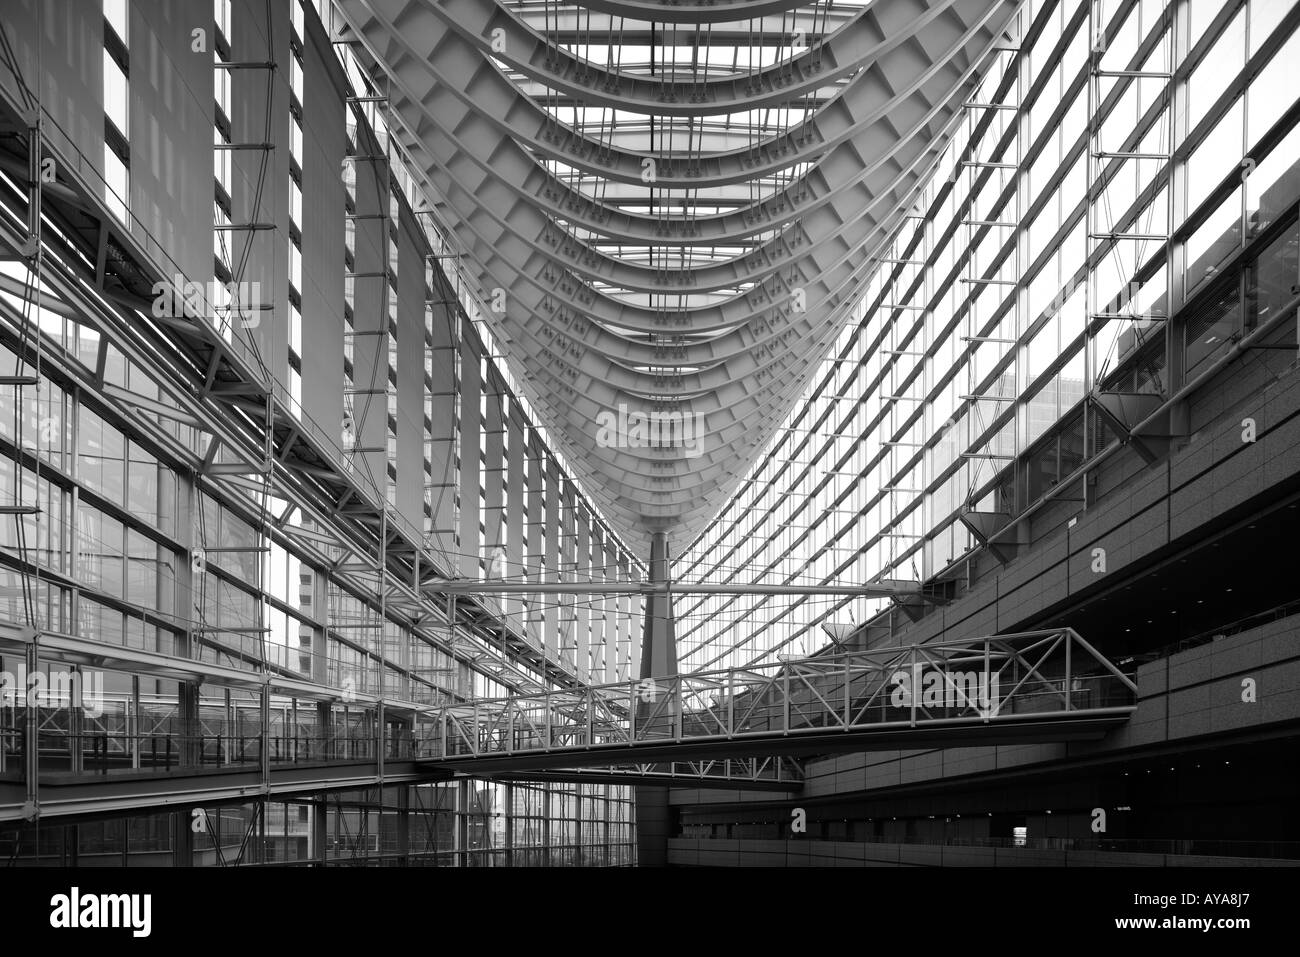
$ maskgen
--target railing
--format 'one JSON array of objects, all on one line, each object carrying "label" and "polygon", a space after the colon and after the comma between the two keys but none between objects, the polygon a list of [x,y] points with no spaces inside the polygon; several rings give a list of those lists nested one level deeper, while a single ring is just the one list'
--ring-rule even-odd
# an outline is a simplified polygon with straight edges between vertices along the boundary
[{"label": "railing", "polygon": [[1254,628],[1300,614],[1300,599],[1296,599],[1231,621],[1164,645],[1154,650],[1139,653],[1132,657],[1135,662],[1143,664],[1162,659]]},{"label": "railing", "polygon": [[[265,753],[270,766],[330,763],[373,763],[381,749],[386,760],[409,760],[416,754],[411,736],[405,731],[398,736],[386,735],[381,744],[372,728],[323,734],[283,733],[264,735],[259,733],[197,734],[165,729],[141,732],[92,730],[80,731],[43,728],[38,735],[39,769],[44,773],[72,772],[88,775],[108,775],[136,771],[169,772],[184,769],[258,768]],[[0,728],[0,770],[21,773],[24,760],[23,724]]]},{"label": "railing", "polygon": [[1135,707],[1136,685],[1070,628],[865,651],[740,668],[451,705],[434,711],[436,734],[419,741],[419,755],[432,758],[471,757],[592,748],[598,746],[741,739],[828,731],[1003,722],[1077,714],[1119,714]]},{"label": "railing", "polygon": [[[373,763],[381,748],[386,760],[409,760],[417,756],[416,741],[406,728],[394,735],[391,727],[379,742],[372,724],[318,735],[305,730],[262,734],[254,728],[184,732],[170,723],[150,730],[136,731],[125,728],[84,728],[73,730],[43,721],[38,736],[39,769],[45,773],[76,772],[97,777],[137,771],[168,772],[184,769],[219,769],[258,768],[265,750],[270,766],[331,763]],[[759,758],[726,758],[698,761],[675,761],[584,769],[591,774],[717,782],[802,784],[802,774],[797,762],[785,757],[770,756]],[[20,773],[24,765],[24,727],[21,717],[12,724],[0,725],[0,770]]]},{"label": "railing", "polygon": [[[763,743],[798,735],[924,727],[973,727],[1077,717],[1123,718],[1134,708],[1136,685],[1072,630],[1061,629],[824,656],[751,667],[416,709],[412,723],[376,729],[379,704],[363,707],[365,718],[325,730],[272,704],[270,725],[238,706],[234,720],[207,701],[197,722],[170,714],[132,713],[125,700],[97,701],[97,712],[58,704],[0,708],[0,773],[21,774],[26,753],[26,719],[35,718],[39,770],[106,776],[124,772],[331,762],[448,758],[554,752],[584,755],[573,765],[615,774],[793,784],[802,780],[796,764],[763,751]],[[617,746],[681,744],[710,740],[751,742],[736,755],[699,760],[692,755],[655,754],[649,761]],[[244,691],[251,697],[269,693],[260,683]],[[610,744],[623,753],[591,751]]]},{"label": "railing", "polygon": [[633,764],[605,767],[588,767],[581,770],[594,774],[635,777],[689,779],[695,781],[706,780],[711,786],[721,781],[732,781],[738,783],[789,783],[793,789],[802,786],[803,776],[801,765],[795,760],[781,755],[751,758],[737,758],[733,757],[695,761],[675,761]]}]

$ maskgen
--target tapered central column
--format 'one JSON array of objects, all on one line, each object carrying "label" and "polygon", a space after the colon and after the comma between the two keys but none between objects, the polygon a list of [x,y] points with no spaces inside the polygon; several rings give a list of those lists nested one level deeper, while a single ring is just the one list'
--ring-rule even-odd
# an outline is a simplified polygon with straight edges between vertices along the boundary
[{"label": "tapered central column", "polygon": [[[671,590],[671,585],[668,591],[651,593],[645,604],[640,669],[640,678],[670,677],[677,674],[678,668]],[[652,536],[649,566],[649,581],[657,584],[670,582],[667,535],[658,531]]]},{"label": "tapered central column", "polygon": [[[670,586],[665,591],[652,593],[645,601],[641,657],[637,717],[638,736],[671,739],[677,731],[677,717],[681,702],[675,688],[661,680],[677,675],[678,667],[671,590]],[[671,807],[667,787],[635,787],[635,813],[639,865],[644,866],[664,866],[667,862],[668,839],[673,835]],[[655,584],[670,582],[668,546],[666,533],[658,532],[652,536],[648,579]]]}]

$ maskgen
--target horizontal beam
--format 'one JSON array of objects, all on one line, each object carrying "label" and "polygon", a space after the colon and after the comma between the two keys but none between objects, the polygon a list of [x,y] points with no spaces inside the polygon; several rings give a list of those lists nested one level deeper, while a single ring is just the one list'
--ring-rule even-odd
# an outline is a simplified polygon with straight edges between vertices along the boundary
[{"label": "horizontal beam", "polygon": [[1129,720],[1136,707],[1130,706],[995,717],[987,722],[977,718],[919,721],[914,727],[905,720],[884,725],[798,727],[728,737],[671,739],[579,745],[532,751],[489,750],[478,755],[460,754],[416,759],[415,766],[458,772],[470,776],[504,776],[526,771],[613,765],[789,755],[803,757],[824,754],[921,749],[963,748],[1050,742],[1097,741]]},{"label": "horizontal beam", "polygon": [[[739,774],[727,775],[723,773],[692,773],[688,771],[666,771],[653,769],[676,766],[671,764],[660,764],[644,770],[637,766],[555,769],[497,773],[486,776],[493,779],[511,782],[562,783],[603,783],[607,784],[691,788],[714,788],[789,793],[802,791],[803,780],[755,777]],[[454,777],[468,776],[461,773]]]},{"label": "horizontal beam", "polygon": [[647,595],[667,593],[682,594],[756,595],[888,597],[916,593],[919,587],[915,582],[895,581],[854,586],[826,585],[782,585],[673,582],[527,582],[456,579],[426,582],[424,586],[427,590],[448,594],[601,595]]}]

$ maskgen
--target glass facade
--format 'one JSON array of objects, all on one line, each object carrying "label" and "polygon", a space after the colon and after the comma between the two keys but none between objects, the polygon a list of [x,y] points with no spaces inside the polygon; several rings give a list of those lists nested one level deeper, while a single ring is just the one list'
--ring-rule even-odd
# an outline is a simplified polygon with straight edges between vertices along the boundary
[{"label": "glass facade", "polygon": [[[141,194],[126,170],[166,168],[131,141],[133,117],[151,116],[150,59],[165,42],[138,10],[114,1],[81,13],[103,46],[104,161],[70,167],[118,224],[104,268],[112,273],[135,255],[166,277],[149,300],[88,285],[32,293],[26,261],[6,259],[0,277],[0,613],[10,631],[29,624],[40,633],[35,691],[20,644],[0,647],[0,775],[20,780],[35,743],[37,770],[95,781],[199,771],[270,776],[287,768],[340,763],[384,787],[283,803],[203,804],[172,814],[124,815],[93,824],[0,827],[17,861],[124,856],[134,863],[401,860],[451,866],[633,863],[630,788],[603,784],[510,785],[470,780],[429,787],[384,782],[384,761],[413,761],[440,705],[630,676],[640,604],[634,599],[455,598],[421,589],[447,577],[523,579],[536,568],[574,577],[635,577],[640,565],[578,488],[499,362],[478,294],[464,283],[403,151],[391,138],[378,91],[346,46],[328,43],[329,5],[288,4],[282,25],[259,5],[219,0],[184,43],[210,57],[212,101],[193,107],[206,132],[181,146],[164,126],[161,149],[211,149],[212,180],[199,183],[211,221],[151,228],[154,197]],[[197,417],[178,397],[222,389],[220,364],[233,356],[250,363],[268,389],[227,416]],[[317,294],[330,273],[340,277],[332,387],[344,413],[341,431],[316,421],[323,403],[310,373],[331,330]],[[138,333],[154,321],[174,334],[196,320],[216,335],[207,386],[181,387],[188,360]],[[267,448],[288,428],[291,446],[265,458],[240,447],[240,414],[268,410]],[[44,255],[60,275],[76,275],[75,239],[50,225]],[[262,28],[283,41],[283,66],[267,85]],[[199,234],[206,272],[183,273],[184,235]],[[108,649],[94,668],[70,650],[80,642]],[[340,257],[321,270],[322,229],[330,230]],[[349,524],[356,514],[382,545],[374,552]],[[352,489],[323,499],[306,475]],[[319,191],[323,169],[338,184],[332,209]],[[24,213],[6,192],[5,225],[21,224]],[[47,116],[50,141],[66,147],[70,135]],[[333,130],[342,162],[330,161],[323,138]],[[284,466],[307,452],[307,473]],[[192,820],[192,847],[175,835]],[[383,173],[357,168],[381,157]],[[382,307],[360,298],[377,287]]]},{"label": "glass facade", "polygon": [[[591,397],[542,377],[525,392],[511,371],[503,289],[483,288],[449,203],[435,204],[440,169],[390,99],[394,80],[359,42],[339,40],[340,13],[326,0],[275,5],[216,0],[197,28],[171,33],[119,0],[69,13],[97,43],[87,117],[47,116],[40,134],[61,164],[49,196],[69,206],[39,222],[36,250],[0,262],[0,785],[33,787],[0,823],[0,851],[21,863],[601,866],[635,864],[634,788],[570,771],[528,773],[530,779],[437,778],[429,741],[572,747],[599,722],[632,724],[657,691],[640,678],[641,596],[514,591],[507,585],[640,583],[646,566],[619,529],[685,526],[730,479],[727,455],[705,462],[712,478],[683,490],[665,454],[644,485],[597,493],[590,450],[544,428]],[[744,593],[744,586],[898,581],[955,592],[971,583],[971,554],[1048,500],[1089,502],[1088,466],[1123,440],[1106,399],[1168,397],[1213,376],[1241,338],[1275,323],[1300,287],[1300,96],[1287,67],[1300,59],[1300,8],[1280,0],[1025,0],[984,71],[977,73],[908,196],[902,225],[840,257],[867,264],[830,351],[753,466],[672,566],[673,581],[739,585],[736,595],[673,595],[681,674],[810,656],[895,609],[890,599]],[[854,82],[847,74],[781,109],[659,118],[530,92],[535,79],[501,66],[506,86],[608,153],[742,153],[805,126]],[[601,232],[568,222],[565,240],[637,268],[583,287],[668,323],[759,292],[776,271],[695,291],[664,292],[650,273],[752,264],[801,223],[712,243],[604,242]],[[615,382],[657,385],[647,401],[667,406],[710,370],[683,359],[736,329],[646,330],[594,319],[573,329],[619,339],[625,358],[590,355],[544,320],[528,328],[554,341],[540,356],[563,376],[602,362]],[[696,195],[691,216],[726,219],[795,190],[816,164],[771,160],[771,172]],[[697,60],[696,84],[772,71],[801,49],[780,41],[741,42],[739,28]],[[569,53],[645,79],[665,43],[653,28],[624,45],[594,42],[589,26],[555,28]],[[187,782],[188,798],[124,797],[110,814],[50,788],[38,823],[28,824],[43,778],[125,794],[136,781]],[[664,221],[687,188],[650,177],[609,201],[622,212]],[[535,171],[593,200],[634,185],[538,153]],[[200,56],[175,107],[157,87],[159,51],[179,42]],[[0,239],[28,230],[26,182],[7,165],[0,173]],[[555,693],[560,704],[533,725],[483,701]],[[777,374],[775,337],[745,356],[727,387]],[[485,213],[473,230],[500,230],[499,260],[519,252],[503,215]],[[554,5],[522,0],[509,9],[549,31]],[[865,6],[825,4],[824,40]],[[0,81],[0,118],[20,129],[19,93]],[[618,682],[627,696],[602,714],[590,687]],[[618,460],[622,482],[673,443]],[[725,431],[728,456],[751,437],[740,415]],[[680,710],[659,712],[667,737],[691,728]],[[669,73],[699,55],[672,41]],[[527,400],[553,389],[566,397],[544,410]],[[791,15],[800,36],[818,8]],[[735,708],[711,687],[709,708]]]},{"label": "glass facade", "polygon": [[[190,834],[187,851],[194,866],[230,866],[262,864],[307,866],[558,867],[628,866],[635,862],[630,798],[618,788],[586,784],[505,784],[472,780],[391,790],[382,802],[367,792],[341,792],[324,799],[279,801],[192,808],[184,822]],[[8,833],[13,863],[65,866],[164,866],[172,864],[179,843],[170,814],[152,814]]]},{"label": "glass facade", "polygon": [[[1282,0],[1151,2],[1035,0],[1022,5],[1014,43],[970,95],[965,116],[917,197],[913,215],[881,250],[865,294],[808,391],[727,505],[676,564],[679,578],[772,584],[895,580],[928,582],[960,576],[963,560],[980,541],[961,516],[974,511],[1009,523],[1067,480],[1077,486],[1083,464],[1117,438],[1084,395],[1119,390],[1168,395],[1201,374],[1255,318],[1251,303],[1264,298],[1277,310],[1280,283],[1252,285],[1251,269],[1284,276],[1295,244],[1286,238],[1243,273],[1242,250],[1292,212],[1297,191],[1296,84],[1283,80],[1300,50],[1297,10]],[[738,666],[777,654],[806,655],[888,607],[885,599],[710,597],[677,600],[679,651],[686,669]],[[1166,369],[1165,327],[1176,317],[1178,369]]]}]

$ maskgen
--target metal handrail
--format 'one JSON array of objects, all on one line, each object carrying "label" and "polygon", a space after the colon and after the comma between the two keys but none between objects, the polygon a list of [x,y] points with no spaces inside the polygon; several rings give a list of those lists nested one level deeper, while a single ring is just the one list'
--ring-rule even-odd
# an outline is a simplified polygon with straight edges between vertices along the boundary
[{"label": "metal handrail", "polygon": [[734,739],[824,731],[984,723],[1062,712],[1085,716],[1120,715],[1135,708],[1137,688],[1133,681],[1072,629],[1061,628],[853,652],[713,671],[453,704],[432,710],[436,733],[419,741],[419,753],[432,757],[480,756],[586,749],[596,746]]}]

